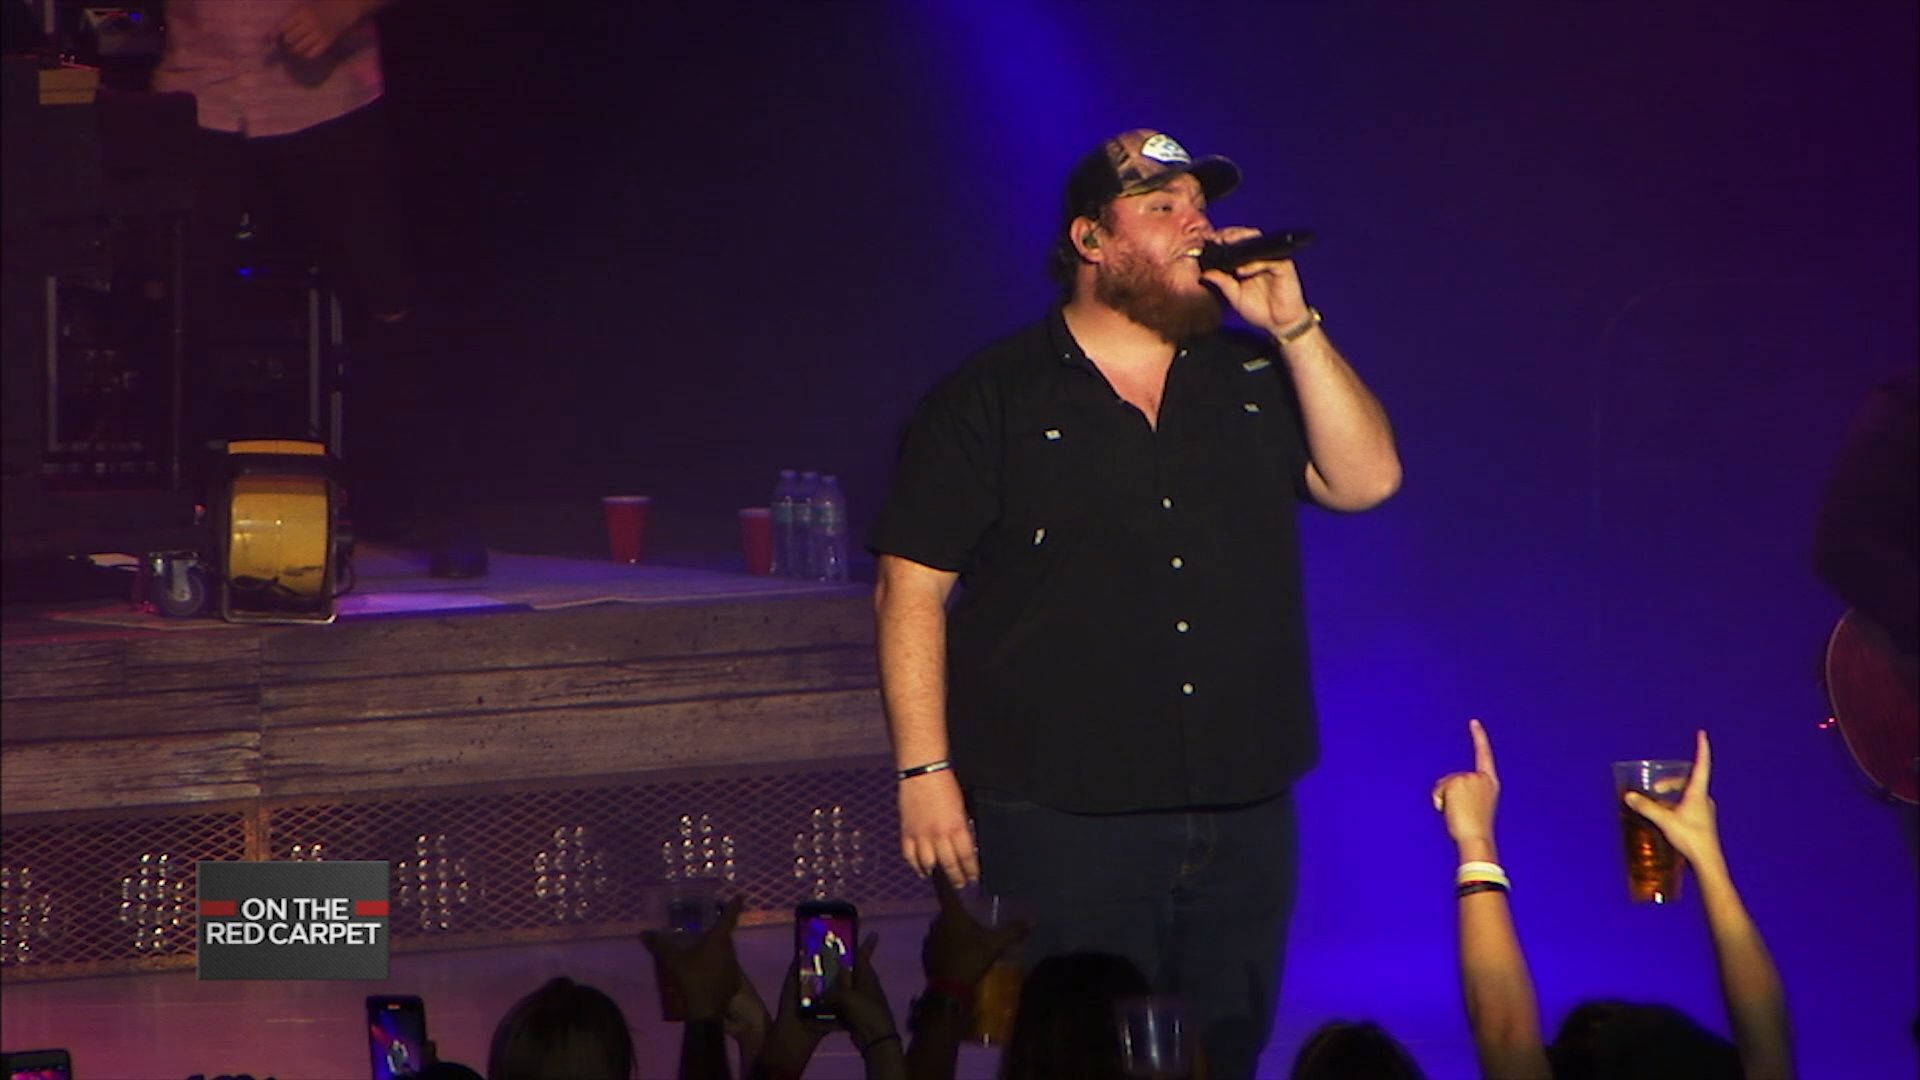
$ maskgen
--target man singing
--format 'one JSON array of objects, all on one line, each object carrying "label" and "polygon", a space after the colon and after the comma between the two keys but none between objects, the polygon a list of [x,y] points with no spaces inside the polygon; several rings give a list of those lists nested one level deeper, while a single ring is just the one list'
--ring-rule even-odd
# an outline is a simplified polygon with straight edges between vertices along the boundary
[{"label": "man singing", "polygon": [[[1253,228],[1212,226],[1209,205],[1239,184],[1239,169],[1224,157],[1193,157],[1167,134],[1135,129],[1105,141],[1070,172],[1053,257],[1065,298],[1047,317],[979,353],[927,395],[904,433],[895,481],[874,534],[880,675],[899,779],[903,853],[914,868],[1017,898],[1034,919],[1028,958],[1089,949],[1132,958],[1162,991],[1185,998],[1215,1078],[1250,1077],[1269,1031],[1295,882],[1296,840],[1290,786],[1317,757],[1294,513],[1299,500],[1350,512],[1374,507],[1398,489],[1401,470],[1385,411],[1331,342],[1288,259],[1201,271],[1202,245],[1255,237]],[[1221,331],[1223,301],[1259,334]]]}]

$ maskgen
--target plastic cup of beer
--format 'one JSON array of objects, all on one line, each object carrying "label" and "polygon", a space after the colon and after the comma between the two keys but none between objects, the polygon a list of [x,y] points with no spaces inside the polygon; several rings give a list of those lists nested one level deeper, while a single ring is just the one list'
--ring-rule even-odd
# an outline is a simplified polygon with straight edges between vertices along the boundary
[{"label": "plastic cup of beer", "polygon": [[[718,880],[702,878],[686,878],[667,882],[659,891],[658,925],[667,938],[665,952],[676,952],[687,948],[717,922],[722,909]],[[679,987],[668,975],[660,952],[654,955],[656,981],[660,992],[662,1020],[679,1021],[686,1019],[686,1004]]]},{"label": "plastic cup of beer", "polygon": [[1692,762],[1684,760],[1641,759],[1612,762],[1615,798],[1621,825],[1623,849],[1627,865],[1629,897],[1636,903],[1670,904],[1679,897],[1684,860],[1655,825],[1626,805],[1621,796],[1631,790],[1670,806],[1679,803],[1691,773]]},{"label": "plastic cup of beer", "polygon": [[1191,1066],[1187,1036],[1187,1014],[1184,1004],[1177,998],[1166,996],[1147,996],[1122,999],[1115,1007],[1123,1068],[1127,1075],[1145,1080],[1176,1080],[1187,1077]]},{"label": "plastic cup of beer", "polygon": [[[1023,966],[1017,943],[1001,954],[974,986],[969,1037],[983,1046],[1003,1046],[1010,1037],[1018,1008],[1023,977]],[[998,929],[1017,919],[1020,914],[1016,904],[1008,898],[1000,895],[983,893],[973,897],[969,905],[974,917],[984,928]]]}]

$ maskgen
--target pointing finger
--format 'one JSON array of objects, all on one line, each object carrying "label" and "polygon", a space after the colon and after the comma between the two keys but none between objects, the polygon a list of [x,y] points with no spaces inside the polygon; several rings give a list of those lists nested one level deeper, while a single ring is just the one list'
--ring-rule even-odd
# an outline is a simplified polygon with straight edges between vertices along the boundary
[{"label": "pointing finger", "polygon": [[1470,735],[1474,748],[1475,770],[1497,780],[1497,773],[1490,741],[1481,722],[1476,718],[1469,720]]},{"label": "pointing finger", "polygon": [[1711,750],[1707,734],[1703,728],[1696,731],[1696,750],[1694,767],[1690,776],[1688,787],[1690,791],[1695,789],[1695,784],[1700,792],[1705,793],[1709,784],[1711,768]]}]

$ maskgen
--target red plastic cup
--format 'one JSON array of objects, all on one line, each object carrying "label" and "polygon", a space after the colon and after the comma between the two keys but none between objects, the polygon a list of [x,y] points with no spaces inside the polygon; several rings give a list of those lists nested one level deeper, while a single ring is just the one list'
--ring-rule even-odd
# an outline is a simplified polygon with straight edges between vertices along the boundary
[{"label": "red plastic cup", "polygon": [[751,507],[738,510],[745,564],[748,573],[758,575],[767,575],[771,573],[772,555],[772,538],[770,509],[766,507]]},{"label": "red plastic cup", "polygon": [[606,523],[610,556],[613,561],[631,564],[640,562],[646,518],[652,498],[646,496],[617,495],[603,497],[602,502]]}]

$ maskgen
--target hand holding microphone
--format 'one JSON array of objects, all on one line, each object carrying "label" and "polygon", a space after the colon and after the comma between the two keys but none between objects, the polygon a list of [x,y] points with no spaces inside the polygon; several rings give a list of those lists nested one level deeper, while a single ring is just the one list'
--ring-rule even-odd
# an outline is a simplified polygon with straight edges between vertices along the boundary
[{"label": "hand holding microphone", "polygon": [[[1196,261],[1205,279],[1244,321],[1271,334],[1280,345],[1288,345],[1320,325],[1317,313],[1306,303],[1292,256],[1314,238],[1310,231],[1298,229],[1244,236],[1248,229],[1237,227],[1220,232],[1245,237],[1228,243],[1210,242],[1203,245]],[[1243,268],[1263,263],[1261,271],[1242,275]]]}]

